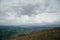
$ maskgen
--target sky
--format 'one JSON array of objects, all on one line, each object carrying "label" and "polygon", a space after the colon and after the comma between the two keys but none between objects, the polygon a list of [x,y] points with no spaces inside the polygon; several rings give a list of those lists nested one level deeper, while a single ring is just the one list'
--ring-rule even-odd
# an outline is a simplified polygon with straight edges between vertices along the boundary
[{"label": "sky", "polygon": [[60,0],[0,0],[0,25],[23,25],[36,24],[42,25],[51,24],[58,24],[56,23],[60,24]]}]

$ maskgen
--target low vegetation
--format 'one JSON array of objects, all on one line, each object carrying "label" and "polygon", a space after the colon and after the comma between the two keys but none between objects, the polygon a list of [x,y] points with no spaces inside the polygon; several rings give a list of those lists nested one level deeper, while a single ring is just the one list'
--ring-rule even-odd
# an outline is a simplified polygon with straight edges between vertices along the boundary
[{"label": "low vegetation", "polygon": [[10,39],[5,39],[8,40],[60,40],[60,26],[58,29],[56,26],[56,28],[45,30],[40,31],[32,33],[32,34],[25,35],[21,37],[12,38]]},{"label": "low vegetation", "polygon": [[[12,30],[12,29],[0,29],[0,40],[59,40],[60,39],[60,27],[55,27],[55,28],[47,28],[47,29],[40,30],[41,28],[39,28],[40,31],[37,30],[36,31],[33,31],[28,29],[24,29],[22,30],[17,28],[17,29]],[[35,27],[34,30],[35,30]],[[38,29],[38,28],[37,29]]]}]

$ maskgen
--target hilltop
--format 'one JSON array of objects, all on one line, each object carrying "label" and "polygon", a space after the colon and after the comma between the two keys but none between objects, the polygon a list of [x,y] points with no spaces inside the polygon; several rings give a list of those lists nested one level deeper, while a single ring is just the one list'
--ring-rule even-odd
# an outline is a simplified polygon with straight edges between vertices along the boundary
[{"label": "hilltop", "polygon": [[32,34],[27,35],[20,37],[9,39],[6,40],[60,40],[60,35],[59,37],[60,31],[60,27],[57,28],[56,26],[56,28],[44,30],[32,33]]}]

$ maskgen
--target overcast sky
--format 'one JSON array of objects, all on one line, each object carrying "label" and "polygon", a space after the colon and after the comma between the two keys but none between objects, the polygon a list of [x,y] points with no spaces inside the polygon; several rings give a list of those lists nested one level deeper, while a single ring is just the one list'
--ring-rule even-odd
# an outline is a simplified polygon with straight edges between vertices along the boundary
[{"label": "overcast sky", "polygon": [[51,24],[58,23],[60,24],[60,0],[0,0],[0,25],[23,25],[36,24],[34,23],[41,24],[49,24],[47,23]]}]

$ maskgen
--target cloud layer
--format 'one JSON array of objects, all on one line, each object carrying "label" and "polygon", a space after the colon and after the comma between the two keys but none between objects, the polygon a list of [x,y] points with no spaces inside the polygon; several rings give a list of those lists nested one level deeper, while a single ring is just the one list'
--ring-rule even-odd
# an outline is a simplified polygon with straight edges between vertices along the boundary
[{"label": "cloud layer", "polygon": [[0,25],[25,25],[37,23],[41,24],[45,24],[50,23],[50,24],[55,23],[60,23],[60,3],[59,5],[60,1],[58,0],[0,0]]}]

